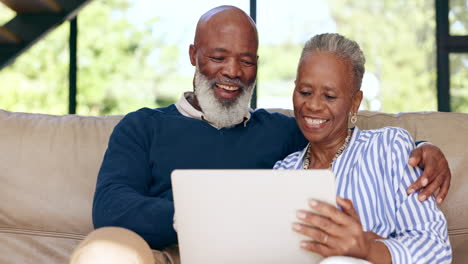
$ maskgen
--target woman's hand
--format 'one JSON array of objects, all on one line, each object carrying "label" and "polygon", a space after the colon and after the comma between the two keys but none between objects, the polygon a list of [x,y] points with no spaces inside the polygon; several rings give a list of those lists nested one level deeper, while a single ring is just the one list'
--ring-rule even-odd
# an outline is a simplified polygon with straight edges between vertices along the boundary
[{"label": "woman's hand", "polygon": [[371,232],[364,232],[356,212],[351,201],[337,196],[337,204],[342,207],[342,211],[329,204],[317,201],[310,201],[309,206],[318,213],[314,213],[305,211],[298,211],[297,217],[304,223],[295,223],[292,228],[297,232],[310,237],[313,241],[303,241],[300,246],[305,249],[319,254],[325,257],[332,256],[349,256],[368,260],[372,261],[376,255],[384,264],[387,259],[389,263],[391,258],[388,250],[384,244],[375,241],[379,236]]}]

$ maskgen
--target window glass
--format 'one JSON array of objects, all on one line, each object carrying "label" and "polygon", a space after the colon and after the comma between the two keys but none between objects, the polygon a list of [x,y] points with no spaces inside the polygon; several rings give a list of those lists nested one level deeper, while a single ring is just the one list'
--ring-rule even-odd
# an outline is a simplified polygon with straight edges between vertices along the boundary
[{"label": "window glass", "polygon": [[452,35],[468,35],[468,0],[449,0],[449,12],[450,34]]},{"label": "window glass", "polygon": [[468,53],[460,54],[452,53],[449,58],[450,60],[450,73],[451,71],[450,80],[451,108],[451,112],[457,112],[468,113]]},{"label": "window glass", "polygon": [[[188,47],[193,41],[196,24],[200,16],[212,7],[224,4],[235,5],[249,13],[249,0],[175,1],[164,2],[147,0],[93,0],[78,13],[78,61],[77,114],[87,115],[124,114],[142,107],[155,107],[166,106],[177,101],[183,91],[191,91],[194,69],[189,62]],[[66,114],[68,110],[69,23],[66,22],[17,58],[15,62],[0,71],[0,79],[4,85],[0,88],[1,108],[6,110],[58,114]],[[1,8],[0,18],[7,17]]]},{"label": "window glass", "polygon": [[435,17],[434,2],[425,0],[384,0],[380,1],[370,0],[289,0],[286,7],[284,1],[275,0],[258,0],[257,9],[258,26],[260,35],[260,60],[258,84],[258,107],[292,107],[292,93],[298,60],[303,43],[315,34],[327,32],[338,32],[358,42],[366,55],[366,72],[363,82],[364,99],[360,109],[376,110],[390,112],[436,110],[435,57]]},{"label": "window glass", "polygon": [[67,114],[68,110],[68,90],[69,84],[68,79],[69,57],[68,41],[69,23],[64,23],[49,34],[44,38],[18,57],[12,64],[0,70],[1,87],[0,92],[1,103],[0,108],[11,111],[44,113],[55,114]]},{"label": "window glass", "polygon": [[78,113],[85,114],[120,114],[135,110],[142,107],[161,107],[166,106],[177,101],[184,91],[193,91],[192,82],[194,69],[189,60],[188,52],[189,46],[193,41],[197,21],[202,14],[215,6],[226,4],[238,6],[249,14],[249,0],[225,1],[218,0],[214,1],[166,1],[163,5],[160,1],[144,0],[109,0],[105,1],[94,1],[79,14],[79,62],[80,66],[78,80]]},{"label": "window glass", "polygon": [[[299,55],[304,42],[315,34],[326,32],[338,32],[359,42],[367,58],[366,71],[362,88],[365,95],[362,109],[377,110],[390,112],[436,110],[435,83],[435,39],[434,2],[425,0],[361,0],[291,0],[287,2],[276,0],[257,0],[257,17],[260,36],[258,86],[258,107],[293,107],[291,98]],[[188,47],[192,42],[196,23],[202,13],[215,6],[223,4],[235,5],[249,13],[249,0],[217,1],[170,1],[163,4],[157,1],[143,0],[103,0],[93,1],[80,11],[78,18],[78,114],[122,114],[143,107],[156,107],[165,106],[178,100],[182,92],[192,90],[193,68],[189,62]],[[65,23],[22,55],[11,65],[0,71],[0,79],[9,86],[1,89],[2,106],[7,110],[64,114],[68,108],[68,46],[69,24]]]}]

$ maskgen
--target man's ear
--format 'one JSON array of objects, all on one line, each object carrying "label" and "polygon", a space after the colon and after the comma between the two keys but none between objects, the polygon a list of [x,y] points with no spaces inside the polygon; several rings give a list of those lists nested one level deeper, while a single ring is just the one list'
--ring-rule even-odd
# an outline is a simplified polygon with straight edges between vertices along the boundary
[{"label": "man's ear", "polygon": [[196,66],[196,49],[195,45],[191,44],[189,47],[189,55],[191,63],[194,66]]}]

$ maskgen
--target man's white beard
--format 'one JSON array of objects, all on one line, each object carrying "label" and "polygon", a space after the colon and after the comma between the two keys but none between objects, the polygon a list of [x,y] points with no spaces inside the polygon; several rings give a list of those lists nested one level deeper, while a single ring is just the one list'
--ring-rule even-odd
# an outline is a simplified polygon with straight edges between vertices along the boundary
[{"label": "man's white beard", "polygon": [[244,118],[250,110],[250,104],[251,98],[255,84],[255,81],[250,85],[242,87],[239,96],[231,100],[227,99],[222,101],[216,97],[214,90],[214,85],[219,80],[210,80],[200,73],[197,66],[194,79],[195,91],[196,97],[204,115],[204,118],[218,128],[227,128],[232,127],[242,122]]}]

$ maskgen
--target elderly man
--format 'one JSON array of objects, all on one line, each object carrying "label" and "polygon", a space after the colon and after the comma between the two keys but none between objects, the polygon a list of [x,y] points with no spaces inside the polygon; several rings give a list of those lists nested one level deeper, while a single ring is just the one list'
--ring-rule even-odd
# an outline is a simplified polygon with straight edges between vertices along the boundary
[{"label": "elderly man", "polygon": [[[189,49],[191,64],[196,67],[193,83],[194,91],[185,93],[177,104],[155,109],[144,108],[127,115],[113,130],[98,178],[93,207],[93,220],[95,227],[116,226],[125,228],[98,229],[86,239],[75,253],[72,262],[95,257],[104,258],[105,251],[113,261],[126,259],[122,255],[125,250],[104,250],[94,243],[100,238],[126,244],[125,248],[131,248],[139,251],[137,259],[151,259],[141,245],[135,233],[142,237],[153,249],[162,249],[177,242],[177,234],[173,227],[174,207],[170,179],[170,173],[175,169],[221,169],[272,168],[276,161],[283,159],[286,155],[304,148],[307,142],[296,125],[295,120],[280,114],[271,114],[262,109],[251,112],[249,105],[256,78],[258,38],[256,27],[251,18],[238,8],[230,6],[220,6],[209,11],[202,16],[197,25],[194,43]],[[413,191],[427,185],[420,198],[427,197],[441,187],[438,197],[441,201],[446,195],[450,180],[450,174],[445,158],[437,147],[425,145],[415,151],[411,159],[412,165],[425,164],[425,174],[409,188]]]}]

